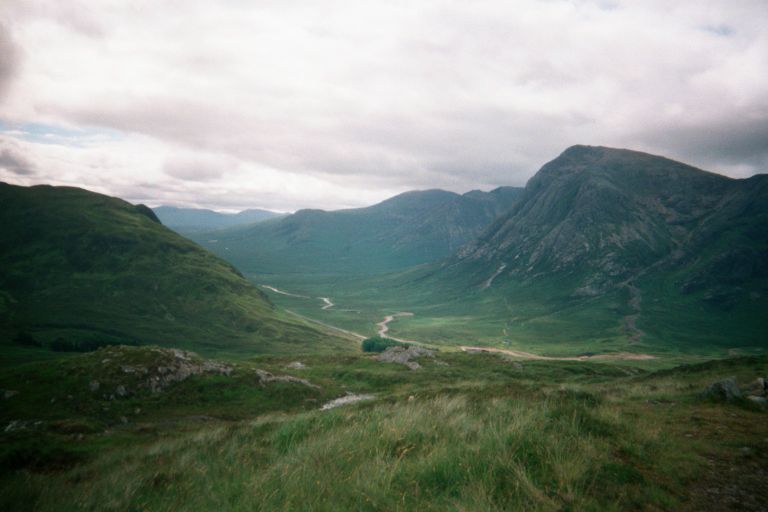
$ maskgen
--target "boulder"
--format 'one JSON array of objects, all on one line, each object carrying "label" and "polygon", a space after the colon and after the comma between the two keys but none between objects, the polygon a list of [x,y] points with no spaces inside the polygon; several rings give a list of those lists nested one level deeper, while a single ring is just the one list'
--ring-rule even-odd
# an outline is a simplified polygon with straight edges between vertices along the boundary
[{"label": "boulder", "polygon": [[413,370],[421,369],[421,365],[413,359],[423,357],[427,357],[434,358],[434,351],[420,347],[414,346],[405,347],[401,346],[390,347],[375,358],[381,362],[402,364]]},{"label": "boulder", "polygon": [[740,390],[736,383],[735,377],[731,377],[711,384],[701,393],[702,398],[711,399],[719,401],[731,401],[743,397]]},{"label": "boulder", "polygon": [[275,375],[267,371],[259,369],[253,371],[255,371],[259,377],[261,386],[274,382],[282,382],[299,384],[316,389],[321,389],[321,388],[305,379],[302,379],[288,375]]},{"label": "boulder", "polygon": [[3,392],[3,396],[5,400],[9,399],[19,394],[19,392],[15,390],[6,390]]},{"label": "boulder", "polygon": [[748,395],[760,397],[766,395],[766,383],[765,378],[759,377],[749,385],[748,390]]}]

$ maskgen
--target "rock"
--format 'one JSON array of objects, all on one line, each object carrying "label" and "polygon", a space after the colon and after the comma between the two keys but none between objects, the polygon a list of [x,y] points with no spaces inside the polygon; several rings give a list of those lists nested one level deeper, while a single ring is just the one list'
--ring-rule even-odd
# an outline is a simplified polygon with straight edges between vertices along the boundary
[{"label": "rock", "polygon": [[25,430],[27,422],[20,420],[13,420],[5,427],[4,432],[9,433],[7,432],[12,432],[21,430]]},{"label": "rock", "polygon": [[347,395],[330,401],[324,404],[321,408],[321,410],[327,410],[335,408],[341,406],[361,401],[370,400],[375,399],[374,395],[366,394],[356,394],[348,393]]},{"label": "rock", "polygon": [[[183,381],[192,376],[206,374],[214,374],[230,376],[233,372],[233,367],[226,364],[205,360],[195,353],[177,349],[151,348],[119,346],[100,349],[100,360],[108,360],[112,363],[99,373],[91,376],[99,378],[91,381],[89,387],[93,392],[101,391],[105,400],[112,399],[109,392],[104,393],[105,389],[112,389],[115,397],[122,398],[147,390],[153,393],[158,393],[174,383]],[[136,364],[140,357],[144,362]]]},{"label": "rock", "polygon": [[128,423],[128,418],[124,416],[121,416],[120,419],[121,423],[126,424]]},{"label": "rock", "polygon": [[515,370],[519,371],[523,371],[523,365],[519,362],[514,362],[512,365]]},{"label": "rock", "polygon": [[732,401],[742,396],[741,392],[736,383],[735,377],[731,377],[726,379],[712,383],[701,393],[701,397],[721,401]]},{"label": "rock", "polygon": [[754,396],[764,396],[766,391],[766,383],[765,378],[759,377],[749,385],[748,390],[748,394]]},{"label": "rock", "polygon": [[412,360],[421,357],[427,357],[434,358],[434,351],[416,346],[405,347],[399,346],[390,347],[376,357],[378,361],[382,362],[402,364],[413,370],[421,369],[421,365]]},{"label": "rock", "polygon": [[19,392],[15,390],[6,390],[3,392],[3,396],[5,400],[9,399],[19,394]]},{"label": "rock", "polygon": [[763,396],[756,396],[752,395],[747,397],[749,400],[757,404],[764,406],[768,406],[768,398],[767,398]]},{"label": "rock", "polygon": [[275,375],[264,370],[256,369],[255,371],[259,377],[261,386],[274,382],[285,382],[299,384],[316,389],[321,389],[320,386],[313,384],[306,379],[302,379],[288,375]]},{"label": "rock", "polygon": [[291,369],[298,369],[296,370],[306,369],[306,365],[299,361],[295,361],[286,365],[286,368]]},{"label": "rock", "polygon": [[409,402],[413,402],[415,400],[415,396],[414,395],[410,395],[407,400]]}]

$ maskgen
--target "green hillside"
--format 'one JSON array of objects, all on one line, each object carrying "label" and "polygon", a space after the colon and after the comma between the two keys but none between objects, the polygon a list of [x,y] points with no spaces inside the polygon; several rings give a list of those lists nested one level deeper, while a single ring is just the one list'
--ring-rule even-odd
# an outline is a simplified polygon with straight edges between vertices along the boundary
[{"label": "green hillside", "polygon": [[499,215],[513,205],[520,189],[503,187],[487,193],[475,191],[462,195],[440,190],[417,191],[404,193],[371,207],[338,211],[302,210],[285,218],[261,222],[255,225],[189,236],[234,264],[244,272],[267,273],[322,273],[377,274],[395,271],[444,258],[475,237]]},{"label": "green hillside", "polygon": [[37,186],[29,188],[0,184],[0,329],[3,335],[3,358],[14,358],[16,352],[41,346],[61,351],[82,350],[113,343],[151,343],[193,348],[205,352],[273,352],[319,350],[345,346],[345,342],[320,332],[277,308],[230,265],[161,225],[149,208],[76,188]]}]

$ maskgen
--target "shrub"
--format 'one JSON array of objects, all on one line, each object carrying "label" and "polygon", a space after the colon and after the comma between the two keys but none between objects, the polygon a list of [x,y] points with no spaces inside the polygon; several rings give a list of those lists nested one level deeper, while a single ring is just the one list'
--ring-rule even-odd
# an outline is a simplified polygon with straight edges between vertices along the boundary
[{"label": "shrub", "polygon": [[391,347],[398,346],[407,346],[407,345],[394,340],[388,338],[384,338],[376,336],[366,339],[362,342],[362,348],[363,352],[382,352]]},{"label": "shrub", "polygon": [[20,345],[25,346],[41,347],[43,345],[39,341],[34,338],[30,333],[25,331],[20,331],[14,339],[15,343]]}]

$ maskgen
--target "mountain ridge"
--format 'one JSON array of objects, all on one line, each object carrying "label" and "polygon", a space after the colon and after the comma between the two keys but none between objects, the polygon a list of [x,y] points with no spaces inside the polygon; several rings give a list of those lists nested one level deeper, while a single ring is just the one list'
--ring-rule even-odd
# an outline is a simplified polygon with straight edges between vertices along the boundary
[{"label": "mountain ridge", "polygon": [[193,239],[235,264],[244,271],[257,273],[296,272],[384,273],[438,260],[447,256],[474,237],[500,213],[512,205],[520,189],[501,187],[491,191],[462,195],[438,189],[405,192],[369,207],[332,211],[305,209],[281,219],[274,219],[250,226],[192,235]]},{"label": "mountain ridge", "polygon": [[284,214],[261,209],[248,209],[235,213],[222,213],[207,209],[186,208],[163,205],[151,209],[164,225],[182,234],[186,234],[230,227],[258,222],[282,216]]}]

